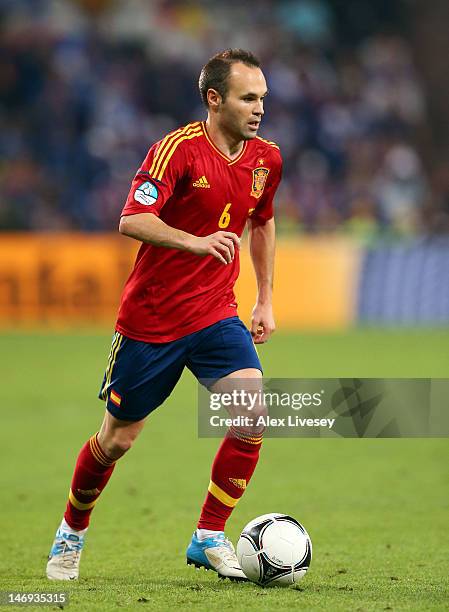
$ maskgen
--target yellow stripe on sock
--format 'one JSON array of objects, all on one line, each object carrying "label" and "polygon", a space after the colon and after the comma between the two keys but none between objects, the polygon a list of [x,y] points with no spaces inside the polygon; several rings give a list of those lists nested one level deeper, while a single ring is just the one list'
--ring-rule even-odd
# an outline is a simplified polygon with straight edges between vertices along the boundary
[{"label": "yellow stripe on sock", "polygon": [[235,428],[231,428],[230,432],[232,436],[242,441],[247,442],[247,443],[256,445],[257,444],[261,444],[263,439],[263,434],[259,434],[255,435],[245,434],[236,430]]},{"label": "yellow stripe on sock", "polygon": [[253,434],[240,431],[234,428],[233,427],[231,433],[234,435],[238,436],[242,439],[255,440],[260,440],[264,437],[262,433]]},{"label": "yellow stripe on sock", "polygon": [[98,432],[93,438],[93,443],[97,452],[98,452],[104,462],[105,463],[111,465],[115,462],[114,461],[108,457],[106,455],[103,451],[98,441]]},{"label": "yellow stripe on sock", "polygon": [[93,443],[92,438],[90,440],[90,448],[91,452],[94,457],[98,462],[99,463],[104,466],[107,467],[107,465],[97,451]]},{"label": "yellow stripe on sock", "polygon": [[73,493],[71,489],[70,488],[69,495],[69,502],[77,509],[82,511],[89,510],[95,506],[97,499],[92,502],[87,503],[83,503],[77,500]]},{"label": "yellow stripe on sock", "polygon": [[99,450],[97,445],[95,443],[95,439],[93,436],[90,440],[90,449],[92,454],[97,461],[101,464],[106,467],[109,467],[110,464],[105,459],[103,455]]},{"label": "yellow stripe on sock", "polygon": [[235,436],[237,439],[243,442],[245,442],[252,445],[261,445],[262,441],[262,439],[252,440],[254,439],[240,438],[239,436]]},{"label": "yellow stripe on sock", "polygon": [[223,490],[219,487],[211,480],[208,489],[208,491],[222,503],[227,506],[232,508],[236,505],[240,498],[234,498],[229,495]]},{"label": "yellow stripe on sock", "polygon": [[98,442],[97,438],[97,434],[96,434],[89,439],[90,449],[96,460],[100,463],[106,467],[113,465],[115,461],[108,458],[103,452]]}]

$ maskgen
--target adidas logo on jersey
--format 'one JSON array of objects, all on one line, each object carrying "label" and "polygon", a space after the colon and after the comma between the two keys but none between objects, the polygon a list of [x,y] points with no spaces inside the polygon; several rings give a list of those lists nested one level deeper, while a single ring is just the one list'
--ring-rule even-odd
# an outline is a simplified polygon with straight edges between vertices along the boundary
[{"label": "adidas logo on jersey", "polygon": [[203,175],[204,176],[200,177],[197,181],[193,182],[193,187],[206,188],[210,188],[210,184],[208,183],[207,178]]}]

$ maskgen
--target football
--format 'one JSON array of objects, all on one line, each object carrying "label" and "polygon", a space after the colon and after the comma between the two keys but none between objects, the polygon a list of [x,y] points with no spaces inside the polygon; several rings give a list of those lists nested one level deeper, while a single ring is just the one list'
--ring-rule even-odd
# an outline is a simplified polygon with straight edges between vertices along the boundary
[{"label": "football", "polygon": [[296,520],[290,516],[278,513],[270,513],[258,517],[249,522],[243,530],[238,541],[236,550],[239,563],[248,579],[262,586],[289,586],[301,580],[308,570],[312,556],[312,545],[311,540],[305,528]]}]

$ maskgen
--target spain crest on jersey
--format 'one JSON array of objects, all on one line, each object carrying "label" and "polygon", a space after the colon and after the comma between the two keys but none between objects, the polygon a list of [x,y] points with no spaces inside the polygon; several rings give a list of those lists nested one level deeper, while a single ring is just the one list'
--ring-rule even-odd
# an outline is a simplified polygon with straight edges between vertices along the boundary
[{"label": "spain crest on jersey", "polygon": [[253,178],[252,183],[252,187],[250,195],[258,199],[262,196],[266,182],[269,173],[269,169],[264,167],[257,167],[252,172]]}]

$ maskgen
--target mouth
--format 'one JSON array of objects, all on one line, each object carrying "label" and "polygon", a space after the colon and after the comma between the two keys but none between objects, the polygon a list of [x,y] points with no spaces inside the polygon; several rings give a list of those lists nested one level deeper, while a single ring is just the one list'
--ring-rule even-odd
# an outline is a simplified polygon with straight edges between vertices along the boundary
[{"label": "mouth", "polygon": [[249,125],[250,130],[255,131],[257,131],[259,127],[260,123],[260,121],[250,121],[252,122],[248,122],[248,127]]}]

